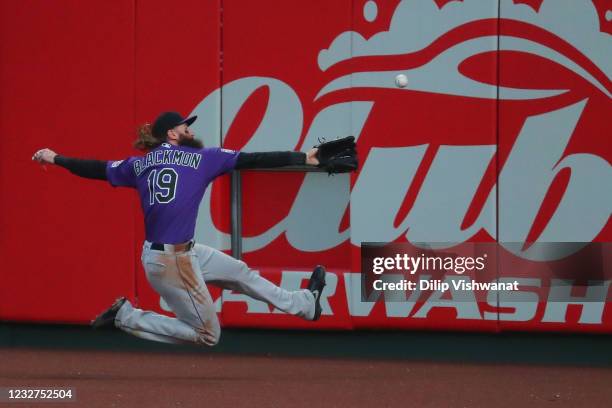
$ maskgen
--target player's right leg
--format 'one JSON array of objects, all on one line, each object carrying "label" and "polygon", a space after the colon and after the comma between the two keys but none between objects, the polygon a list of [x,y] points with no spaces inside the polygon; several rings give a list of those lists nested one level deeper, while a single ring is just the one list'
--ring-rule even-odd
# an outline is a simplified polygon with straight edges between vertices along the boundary
[{"label": "player's right leg", "polygon": [[181,343],[190,342],[214,346],[219,340],[221,330],[214,307],[213,302],[199,270],[193,250],[179,253],[152,250],[145,245],[142,259],[148,281],[154,289],[164,300],[178,318],[173,318],[149,311],[145,311],[135,308],[127,301],[118,312],[115,321],[115,325],[123,330],[139,337],[151,340],[173,343]]}]

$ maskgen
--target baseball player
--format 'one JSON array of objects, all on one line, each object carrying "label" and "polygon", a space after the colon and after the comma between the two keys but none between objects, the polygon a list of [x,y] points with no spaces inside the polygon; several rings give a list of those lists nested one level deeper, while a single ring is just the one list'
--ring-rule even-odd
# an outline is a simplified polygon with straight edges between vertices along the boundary
[{"label": "baseball player", "polygon": [[133,157],[120,161],[88,160],[64,157],[47,148],[37,151],[32,159],[42,164],[56,164],[81,177],[109,181],[113,186],[130,187],[138,191],[145,220],[146,237],[142,253],[142,263],[149,283],[175,314],[175,318],[136,308],[124,296],[118,299],[91,323],[94,328],[117,327],[133,335],[150,340],[173,343],[194,343],[214,346],[220,339],[220,326],[206,283],[237,291],[270,304],[282,311],[309,320],[318,320],[321,314],[320,297],[325,284],[325,269],[318,265],[312,273],[307,290],[288,291],[275,285],[248,268],[246,264],[210,247],[197,243],[193,240],[198,208],[207,187],[216,177],[232,170],[276,167],[289,165],[318,164],[316,147],[307,152],[272,152],[248,153],[218,148],[205,148],[189,128],[198,116],[186,118],[175,112],[164,112],[158,116],[153,125],[142,126],[134,146],[145,152],[144,156]]}]

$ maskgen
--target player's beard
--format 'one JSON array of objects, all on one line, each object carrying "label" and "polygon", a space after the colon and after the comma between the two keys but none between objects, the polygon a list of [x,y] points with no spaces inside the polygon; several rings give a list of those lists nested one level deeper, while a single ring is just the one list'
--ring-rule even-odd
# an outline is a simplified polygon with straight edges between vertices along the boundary
[{"label": "player's beard", "polygon": [[178,144],[181,146],[185,146],[200,149],[204,148],[203,147],[203,142],[200,140],[193,137],[188,137],[184,135],[181,135]]}]

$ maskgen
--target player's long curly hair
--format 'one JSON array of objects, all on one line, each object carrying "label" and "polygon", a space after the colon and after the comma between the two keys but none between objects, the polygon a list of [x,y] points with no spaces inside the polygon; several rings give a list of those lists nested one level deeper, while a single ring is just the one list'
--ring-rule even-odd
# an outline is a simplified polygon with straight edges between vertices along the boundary
[{"label": "player's long curly hair", "polygon": [[137,149],[143,151],[148,151],[154,149],[166,141],[158,139],[153,135],[152,130],[152,124],[146,123],[138,128],[137,132],[139,137],[134,141],[133,146]]}]

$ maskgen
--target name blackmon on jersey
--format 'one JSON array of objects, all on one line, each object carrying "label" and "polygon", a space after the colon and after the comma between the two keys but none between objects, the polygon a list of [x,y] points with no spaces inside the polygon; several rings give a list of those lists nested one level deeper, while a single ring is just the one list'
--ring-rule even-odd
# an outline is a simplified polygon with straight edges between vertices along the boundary
[{"label": "name blackmon on jersey", "polygon": [[197,170],[202,160],[202,155],[199,153],[182,151],[180,150],[157,150],[148,153],[141,159],[135,160],[133,164],[135,175],[138,176],[149,167],[162,164],[170,164],[190,167]]}]

